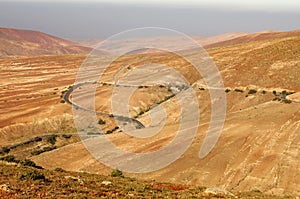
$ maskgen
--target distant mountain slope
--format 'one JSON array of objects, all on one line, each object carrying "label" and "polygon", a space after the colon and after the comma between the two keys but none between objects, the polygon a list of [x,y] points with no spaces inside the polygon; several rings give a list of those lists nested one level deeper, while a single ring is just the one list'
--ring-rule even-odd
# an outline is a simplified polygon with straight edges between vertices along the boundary
[{"label": "distant mountain slope", "polygon": [[[283,38],[296,36],[300,36],[300,30],[298,30],[287,32],[281,32],[277,31],[265,30],[266,31],[256,32],[258,33],[249,34],[242,32],[233,32],[214,36],[210,37],[199,37],[197,36],[191,37],[195,40],[205,48],[207,49],[212,48],[218,47],[222,47],[239,44],[247,43],[257,41],[261,41],[279,38]],[[79,39],[75,40],[71,40],[73,41],[79,45],[94,48],[101,42],[101,40],[93,39]],[[178,38],[174,37],[174,43],[168,44],[170,46],[178,46],[178,43],[175,42]],[[159,42],[163,42],[163,37],[159,38]],[[138,38],[136,41],[139,42]]]},{"label": "distant mountain slope", "polygon": [[91,49],[87,47],[83,47],[70,41],[66,40],[37,31],[27,30],[23,30],[4,28],[0,28],[0,57],[11,56],[31,56],[40,55],[75,54],[83,54],[87,53],[91,51]]},{"label": "distant mountain slope", "polygon": [[238,38],[245,36],[249,35],[248,34],[243,32],[230,32],[232,33],[228,33],[214,36],[210,37],[198,38],[200,37],[192,37],[197,41],[204,47],[212,45],[216,43],[224,42],[230,40]]},{"label": "distant mountain slope", "polygon": [[204,47],[209,48],[228,46],[245,43],[257,41],[260,41],[272,39],[289,37],[296,36],[300,36],[300,30],[294,30],[296,31],[285,32],[267,31],[260,32],[258,33],[250,34],[223,41],[218,42],[209,44]]},{"label": "distant mountain slope", "polygon": [[[230,40],[244,36],[248,35],[247,33],[241,32],[231,32],[233,33],[228,33],[214,36],[210,37],[199,37],[197,36],[191,37],[195,40],[200,43],[203,47],[211,45],[217,43],[225,41]],[[89,47],[94,48],[103,40],[97,39],[69,39],[71,40],[79,45]],[[175,41],[174,44],[174,45],[178,45]],[[172,37],[176,38],[175,36]],[[162,42],[161,40],[160,42]]]}]

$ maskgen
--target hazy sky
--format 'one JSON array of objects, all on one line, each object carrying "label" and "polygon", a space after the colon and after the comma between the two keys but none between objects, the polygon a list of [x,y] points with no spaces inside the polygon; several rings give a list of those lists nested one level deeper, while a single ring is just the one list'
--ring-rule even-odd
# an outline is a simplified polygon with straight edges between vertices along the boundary
[{"label": "hazy sky", "polygon": [[149,26],[155,26],[174,29],[190,35],[209,36],[230,32],[255,32],[265,30],[291,30],[300,29],[300,0],[218,0],[125,0],[90,0],[86,1],[72,0],[31,0],[6,1],[0,0],[0,27],[6,27],[37,30],[62,37],[71,38],[99,38],[103,39],[117,33],[128,29]]}]

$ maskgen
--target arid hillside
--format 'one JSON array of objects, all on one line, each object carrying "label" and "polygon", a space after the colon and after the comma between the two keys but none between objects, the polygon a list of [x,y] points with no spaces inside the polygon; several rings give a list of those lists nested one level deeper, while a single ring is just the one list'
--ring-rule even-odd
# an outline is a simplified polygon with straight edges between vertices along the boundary
[{"label": "arid hillside", "polygon": [[255,198],[274,199],[293,199],[291,196],[283,197],[272,195],[267,195],[262,193],[258,190],[254,190],[247,192],[238,192],[232,193],[222,189],[214,188],[207,188],[203,186],[190,186],[165,182],[160,182],[152,180],[145,181],[125,176],[118,170],[114,170],[108,175],[100,175],[83,172],[74,172],[66,171],[61,168],[56,168],[53,170],[42,169],[30,161],[23,161],[19,162],[19,160],[10,158],[8,162],[4,161],[0,161],[0,171],[2,175],[0,177],[0,197],[4,199],[21,198],[102,198],[118,198],[122,199],[127,198],[204,198],[208,199],[213,198],[222,198],[229,199],[234,197],[249,199]]},{"label": "arid hillside", "polygon": [[298,36],[300,35],[300,31],[299,30],[295,30],[295,31],[286,32],[268,31],[264,31],[257,33],[245,35],[243,35],[239,37],[234,38],[225,40],[223,41],[216,42],[206,45],[207,48],[219,47],[226,46],[234,45],[239,44],[257,41],[260,41],[272,39],[289,37]]},{"label": "arid hillside", "polygon": [[[209,37],[191,37],[198,42],[204,47],[212,45],[216,43],[219,43],[224,42],[228,40],[232,40],[238,38],[248,35],[247,33],[239,32],[231,32],[233,33],[228,33],[220,35]],[[94,48],[102,41],[99,39],[70,39],[74,42],[82,46],[84,46]]]},{"label": "arid hillside", "polygon": [[[210,154],[203,159],[199,159],[198,154],[209,124],[211,109],[211,101],[207,86],[204,81],[189,69],[187,62],[171,54],[164,56],[157,54],[139,55],[134,58],[134,63],[131,67],[151,62],[155,62],[168,65],[178,71],[189,79],[200,103],[199,107],[201,118],[196,136],[192,144],[184,155],[164,169],[145,174],[125,174],[135,178],[181,183],[189,186],[202,185],[210,187],[219,187],[233,192],[256,190],[269,194],[284,195],[300,195],[300,152],[300,106],[299,102],[300,84],[300,37],[288,34],[277,39],[277,33],[266,33],[272,35],[265,40],[247,42],[208,50],[209,55],[213,58],[220,72],[224,82],[227,101],[227,114],[224,129],[218,143]],[[59,56],[45,56],[26,58],[12,58],[2,59],[0,63],[1,74],[0,117],[0,145],[7,147],[17,142],[25,141],[39,135],[50,133],[76,133],[72,121],[72,107],[64,101],[63,96],[71,87],[75,80],[75,76],[78,68],[86,57],[82,55],[61,55]],[[151,123],[150,116],[153,104],[161,104],[164,108],[168,117],[163,128],[160,133],[152,138],[142,139],[129,136],[116,126],[114,118],[107,116],[99,116],[98,127],[104,130],[111,141],[118,146],[131,152],[142,153],[154,151],[161,148],[171,142],[178,127],[180,119],[180,111],[175,96],[170,95],[170,89],[161,85],[149,85],[138,88],[131,99],[129,109],[131,116],[145,124]],[[94,146],[101,145],[95,137],[87,139],[82,142],[74,142],[37,155],[27,155],[44,168],[53,169],[60,167],[66,170],[77,171],[86,171],[107,174],[112,170],[100,163],[87,151],[84,145],[88,143]],[[96,100],[96,110],[108,113],[111,111],[111,98],[114,87],[113,75],[133,57],[129,55],[121,58],[112,64],[98,84]],[[39,144],[30,144],[30,150],[36,150]],[[6,154],[14,154],[19,150],[13,149]],[[137,72],[134,77],[140,79]],[[82,95],[82,99],[90,97]],[[153,160],[149,160],[148,164],[152,164]],[[141,74],[147,74],[145,69]],[[3,156],[7,153],[2,150]],[[159,75],[165,75],[160,71]],[[186,98],[187,104],[190,99]]]},{"label": "arid hillside", "polygon": [[4,28],[0,28],[0,57],[13,56],[30,56],[47,55],[70,54],[84,54],[88,53],[92,50],[87,47],[83,47],[76,44],[72,42],[40,32],[29,30],[21,30]]}]

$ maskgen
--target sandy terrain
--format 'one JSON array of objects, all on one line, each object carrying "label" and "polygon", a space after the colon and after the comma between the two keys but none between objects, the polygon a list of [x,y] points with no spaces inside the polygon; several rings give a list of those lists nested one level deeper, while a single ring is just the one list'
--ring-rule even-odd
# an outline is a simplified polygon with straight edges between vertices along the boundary
[{"label": "sandy terrain", "polygon": [[[257,41],[245,44],[212,49],[209,52],[221,72],[227,92],[227,115],[223,133],[216,146],[210,154],[203,159],[198,159],[198,154],[210,121],[211,102],[208,92],[203,82],[183,60],[171,54],[163,56],[157,55],[146,55],[142,62],[137,58],[136,65],[148,62],[155,62],[167,64],[175,68],[189,79],[200,103],[199,107],[201,118],[196,137],[186,153],[166,168],[147,174],[136,174],[136,177],[191,184],[222,187],[228,190],[249,190],[258,189],[264,192],[279,194],[300,194],[300,161],[299,147],[300,139],[300,104],[295,101],[287,103],[272,100],[281,95],[282,91],[297,92],[289,98],[296,99],[300,91],[300,61],[299,45],[300,37],[288,37],[264,41]],[[7,128],[21,123],[32,122],[35,117],[40,121],[73,113],[69,104],[61,103],[61,93],[74,83],[76,71],[86,56],[76,55],[63,55],[61,56],[45,56],[26,58],[17,58],[1,59],[0,64],[1,74],[0,85],[0,124],[1,128],[0,133],[1,145],[12,143],[17,138],[21,140],[43,132],[29,132],[25,137],[20,130],[11,135]],[[78,170],[105,173],[111,170],[101,164],[91,156],[82,143],[75,143],[31,158],[38,164],[48,168],[61,167],[68,170]],[[120,147],[132,152],[149,152],[154,151],[166,145],[173,139],[180,117],[179,109],[174,98],[161,103],[168,114],[168,120],[160,133],[152,138],[144,139],[134,138],[118,131],[108,136],[111,141]],[[156,101],[161,101],[169,94],[164,88],[158,89],[151,87],[138,89],[131,102],[131,112],[132,116],[149,107]],[[106,85],[97,89],[97,109],[104,111],[110,111],[110,85]],[[113,82],[113,75],[132,57],[128,56],[114,63],[102,79],[103,82]],[[150,123],[148,113],[136,117],[145,124]],[[107,118],[103,118],[109,123],[103,129],[110,129],[115,124]],[[100,144],[97,139],[84,140],[95,145]],[[256,93],[248,93],[252,89]],[[278,96],[274,96],[274,90]],[[133,108],[138,106],[140,110]]]}]

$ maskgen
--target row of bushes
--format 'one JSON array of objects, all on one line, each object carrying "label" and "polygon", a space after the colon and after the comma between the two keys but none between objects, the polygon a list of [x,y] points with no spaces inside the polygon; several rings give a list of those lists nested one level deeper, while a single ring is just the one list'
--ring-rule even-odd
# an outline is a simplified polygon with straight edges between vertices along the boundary
[{"label": "row of bushes", "polygon": [[273,99],[273,101],[277,101],[282,102],[287,104],[291,104],[293,102],[291,100],[283,98],[281,98],[277,96]]},{"label": "row of bushes", "polygon": [[32,160],[28,159],[21,160],[15,159],[17,158],[13,155],[8,155],[0,158],[1,161],[5,161],[11,163],[16,163],[21,165],[22,166],[32,167],[40,169],[42,169],[42,167],[36,165]]},{"label": "row of bushes", "polygon": [[31,152],[32,155],[37,155],[41,154],[45,152],[51,151],[57,149],[57,147],[55,146],[48,146],[41,149],[37,150]]},{"label": "row of bushes", "polygon": [[[249,89],[251,90],[248,90],[248,94],[253,94],[257,93],[257,90],[253,89]],[[244,91],[244,90],[236,88],[236,89],[233,90],[236,92],[243,93]],[[226,90],[225,88],[225,92],[228,93],[231,91],[231,90],[227,88]],[[262,91],[263,94],[267,93],[265,92],[267,91]]]},{"label": "row of bushes", "polygon": [[[296,93],[294,92],[289,92],[285,90],[281,92],[278,92],[274,90],[272,93],[276,96],[286,96]],[[250,89],[249,91],[248,89],[248,94],[253,94],[257,93],[257,90],[255,89]],[[236,89],[233,90],[236,92],[238,92],[243,93],[244,91],[244,90],[236,88]],[[225,92],[228,93],[231,91],[228,87],[226,90],[225,88]],[[268,92],[264,90],[261,91],[262,94],[266,94]]]},{"label": "row of bushes", "polygon": [[110,130],[107,131],[106,134],[111,134],[119,129],[119,126],[116,126],[114,129]]}]

